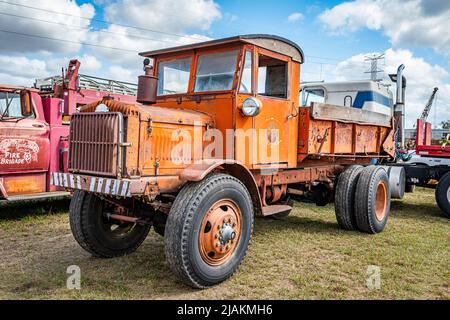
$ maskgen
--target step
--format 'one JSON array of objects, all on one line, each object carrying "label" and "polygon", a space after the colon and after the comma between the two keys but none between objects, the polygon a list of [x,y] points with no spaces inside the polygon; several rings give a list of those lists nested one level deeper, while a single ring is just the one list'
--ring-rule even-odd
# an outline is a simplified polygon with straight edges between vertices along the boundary
[{"label": "step", "polygon": [[10,203],[25,202],[36,201],[51,200],[49,199],[54,200],[68,198],[70,195],[70,193],[65,191],[57,191],[53,192],[48,192],[29,194],[21,195],[17,195],[11,196],[6,199],[0,200],[0,206],[4,206],[10,204]]},{"label": "step", "polygon": [[284,212],[292,210],[292,207],[288,205],[270,205],[272,206],[267,206],[262,209],[263,216],[268,216],[280,213],[284,213]]}]

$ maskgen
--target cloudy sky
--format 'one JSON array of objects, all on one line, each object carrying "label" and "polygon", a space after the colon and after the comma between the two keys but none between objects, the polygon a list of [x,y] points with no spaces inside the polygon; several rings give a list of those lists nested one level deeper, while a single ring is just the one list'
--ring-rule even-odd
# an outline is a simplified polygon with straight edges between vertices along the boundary
[{"label": "cloudy sky", "polygon": [[386,75],[394,72],[399,64],[404,63],[408,80],[407,97],[407,125],[411,127],[435,86],[439,87],[438,98],[429,118],[436,125],[450,117],[450,0],[357,0],[351,1],[321,0],[286,0],[282,1],[266,0],[244,1],[232,0],[0,0],[0,83],[31,85],[34,79],[58,74],[71,58],[79,58],[82,62],[82,73],[125,81],[136,82],[137,75],[141,73],[142,60],[136,53],[143,51],[210,39],[250,33],[268,33],[286,37],[298,43],[304,49],[306,60],[302,70],[302,81],[324,81],[367,79],[369,66],[365,56],[385,53],[385,59],[379,63],[385,72],[378,75],[387,79]]}]

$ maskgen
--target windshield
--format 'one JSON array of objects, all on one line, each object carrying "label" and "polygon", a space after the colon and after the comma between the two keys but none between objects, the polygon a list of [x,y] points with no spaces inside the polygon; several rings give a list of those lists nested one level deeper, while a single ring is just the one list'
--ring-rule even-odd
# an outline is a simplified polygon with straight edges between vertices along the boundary
[{"label": "windshield", "polygon": [[4,92],[0,92],[0,116],[9,117],[19,118],[23,117],[21,107],[21,101],[20,94],[18,93]]},{"label": "windshield", "polygon": [[238,50],[224,52],[211,54],[207,54],[199,56],[195,83],[195,92],[221,91],[230,90],[232,89],[233,82],[236,69]]},{"label": "windshield", "polygon": [[192,59],[191,57],[164,62],[160,62],[158,68],[158,96],[164,95],[177,94],[187,93],[188,89],[190,72]]}]

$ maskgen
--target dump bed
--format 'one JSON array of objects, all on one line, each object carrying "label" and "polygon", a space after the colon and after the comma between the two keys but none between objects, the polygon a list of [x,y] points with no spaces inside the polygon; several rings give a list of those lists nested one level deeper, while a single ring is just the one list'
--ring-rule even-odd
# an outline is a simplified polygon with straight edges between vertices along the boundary
[{"label": "dump bed", "polygon": [[350,158],[366,158],[383,157],[387,158],[395,156],[394,138],[394,134],[392,118],[386,115],[380,114],[365,110],[325,104],[316,103],[312,103],[310,107],[301,107],[299,118],[298,161],[300,162],[308,158],[312,158],[325,157],[329,159]]}]

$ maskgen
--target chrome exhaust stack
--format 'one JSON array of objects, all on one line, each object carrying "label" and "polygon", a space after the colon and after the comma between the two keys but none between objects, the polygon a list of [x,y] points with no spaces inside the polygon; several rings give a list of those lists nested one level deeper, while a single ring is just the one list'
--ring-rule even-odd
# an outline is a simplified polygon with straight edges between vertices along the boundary
[{"label": "chrome exhaust stack", "polygon": [[404,149],[405,143],[405,137],[404,133],[405,127],[405,99],[406,83],[406,79],[403,74],[405,67],[402,63],[398,68],[396,74],[391,74],[389,75],[392,81],[396,83],[396,102],[394,108],[394,117],[396,124],[396,144],[400,149]]}]

